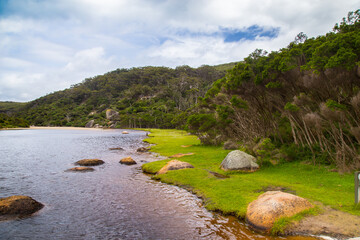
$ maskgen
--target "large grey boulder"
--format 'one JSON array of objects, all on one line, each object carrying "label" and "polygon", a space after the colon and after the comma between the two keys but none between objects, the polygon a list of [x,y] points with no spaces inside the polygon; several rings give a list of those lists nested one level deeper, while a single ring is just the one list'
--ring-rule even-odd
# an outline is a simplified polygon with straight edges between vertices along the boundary
[{"label": "large grey boulder", "polygon": [[256,158],[244,152],[239,150],[234,150],[236,151],[231,151],[225,158],[222,162],[220,167],[224,170],[236,170],[253,171],[258,170],[259,166],[256,162]]},{"label": "large grey boulder", "polygon": [[119,117],[119,113],[111,109],[107,109],[106,112],[106,119],[110,120],[114,120],[118,115]]},{"label": "large grey boulder", "polygon": [[95,120],[94,122],[94,120],[90,120],[85,126],[85,128],[92,128],[94,125]]}]

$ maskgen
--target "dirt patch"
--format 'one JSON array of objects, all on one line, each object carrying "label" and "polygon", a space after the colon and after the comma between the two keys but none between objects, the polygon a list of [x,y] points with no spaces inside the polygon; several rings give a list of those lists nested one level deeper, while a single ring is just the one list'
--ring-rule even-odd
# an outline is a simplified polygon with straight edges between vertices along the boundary
[{"label": "dirt patch", "polygon": [[222,179],[226,178],[230,178],[230,177],[219,173],[208,170],[207,170],[209,173],[218,178]]},{"label": "dirt patch", "polygon": [[194,155],[194,153],[188,153],[182,154],[184,153],[180,153],[176,154],[168,157],[171,158],[178,158],[186,156]]},{"label": "dirt patch", "polygon": [[360,216],[357,216],[337,210],[331,208],[327,206],[322,206],[323,213],[316,216],[310,216],[303,219],[300,222],[294,223],[286,229],[285,233],[291,235],[295,234],[299,234],[324,235],[333,237],[339,239],[347,239],[351,237],[360,237]]},{"label": "dirt patch", "polygon": [[275,186],[269,185],[271,186],[264,187],[261,189],[255,191],[255,192],[259,192],[276,191],[280,191],[293,194],[296,195],[296,191],[293,190],[289,188],[280,186]]}]

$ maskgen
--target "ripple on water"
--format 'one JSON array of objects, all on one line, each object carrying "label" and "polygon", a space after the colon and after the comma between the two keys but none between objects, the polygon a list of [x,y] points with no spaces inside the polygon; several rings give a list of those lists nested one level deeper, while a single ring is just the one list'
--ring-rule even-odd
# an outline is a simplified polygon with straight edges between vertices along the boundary
[{"label": "ripple on water", "polygon": [[[142,140],[145,136],[144,132],[132,131],[127,135],[121,134],[121,130],[100,131],[68,130],[25,130],[13,132],[3,130],[0,135],[0,147],[5,150],[0,152],[0,158],[2,162],[0,169],[0,197],[18,194],[28,195],[45,204],[45,208],[30,218],[0,223],[0,236],[4,239],[254,239],[276,239],[255,234],[249,230],[245,224],[232,217],[225,217],[206,211],[202,206],[201,200],[185,190],[177,187],[150,180],[150,177],[142,173],[139,165],[131,166],[124,166],[118,163],[122,157],[132,156],[137,163],[142,160],[151,161],[155,159],[151,155],[136,153],[136,149],[142,145]],[[70,173],[63,171],[72,167],[74,162],[86,158],[99,158],[105,161],[104,165],[94,167],[96,171],[89,173]],[[125,151],[109,151],[110,147],[122,147]]]}]

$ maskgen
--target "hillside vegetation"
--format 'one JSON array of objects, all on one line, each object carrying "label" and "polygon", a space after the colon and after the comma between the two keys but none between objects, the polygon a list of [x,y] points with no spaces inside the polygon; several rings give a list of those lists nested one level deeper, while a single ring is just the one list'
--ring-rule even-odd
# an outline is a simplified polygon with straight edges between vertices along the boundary
[{"label": "hillside vegetation", "polygon": [[16,113],[22,109],[26,104],[27,103],[11,102],[0,102],[0,129],[3,128],[8,128],[25,127],[29,127],[29,123],[22,118],[18,117]]},{"label": "hillside vegetation", "polygon": [[[93,120],[99,125],[108,126],[116,122],[116,127],[128,128],[137,127],[174,128],[186,122],[186,110],[196,105],[199,97],[204,95],[214,81],[225,75],[225,70],[231,68],[232,64],[219,66],[219,71],[216,67],[206,66],[195,68],[181,66],[174,69],[163,67],[146,67],[127,69],[118,69],[100,76],[86,79],[81,83],[75,85],[68,89],[50,94],[28,103],[22,111],[22,116],[33,125],[58,126],[79,126],[84,127],[88,121]],[[105,116],[107,109],[111,109],[120,113],[110,123]]]},{"label": "hillside vegetation", "polygon": [[[203,98],[188,120],[188,129],[197,134],[203,143],[210,144],[219,144],[228,139],[247,143],[248,152],[254,151],[250,146],[256,144],[259,139],[266,138],[268,152],[277,147],[282,147],[289,157],[289,159],[303,157],[304,154],[311,154],[314,163],[321,163],[334,164],[342,170],[360,169],[360,163],[359,154],[360,144],[360,10],[350,13],[340,24],[336,24],[333,30],[324,36],[308,39],[304,33],[300,33],[287,47],[275,52],[268,53],[262,50],[257,49],[243,61],[239,63],[222,78],[216,81]],[[256,154],[265,159],[267,152]]]}]

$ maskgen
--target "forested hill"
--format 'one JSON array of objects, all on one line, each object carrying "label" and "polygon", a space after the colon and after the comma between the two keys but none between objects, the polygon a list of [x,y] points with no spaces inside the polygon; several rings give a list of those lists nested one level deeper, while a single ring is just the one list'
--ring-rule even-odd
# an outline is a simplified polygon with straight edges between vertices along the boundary
[{"label": "forested hill", "polygon": [[227,73],[225,77],[215,82],[204,98],[200,99],[198,106],[188,120],[188,126],[191,131],[199,136],[204,143],[219,144],[228,139],[245,143],[256,144],[256,140],[267,138],[264,142],[266,149],[259,158],[263,158],[276,147],[286,148],[287,154],[296,157],[301,155],[292,150],[301,148],[311,154],[314,163],[331,163],[344,170],[349,169],[360,169],[360,37],[360,10],[350,13],[340,24],[336,24],[333,30],[324,36],[308,39],[304,33],[300,33],[288,46],[278,51],[269,53],[262,50],[256,50]]},{"label": "forested hill", "polygon": [[[87,79],[82,82],[62,91],[55,92],[30,102],[25,107],[20,113],[31,125],[58,126],[79,126],[84,127],[89,121],[94,120],[94,124],[98,124],[107,127],[141,127],[174,128],[186,122],[186,110],[197,104],[198,97],[204,96],[206,92],[211,86],[213,82],[225,75],[226,70],[236,65],[231,63],[215,67],[209,66],[194,68],[186,66],[181,66],[174,69],[163,67],[146,67],[126,69],[119,69],[102,75]],[[109,108],[120,114],[112,117],[110,122],[106,117],[106,112]]]}]

